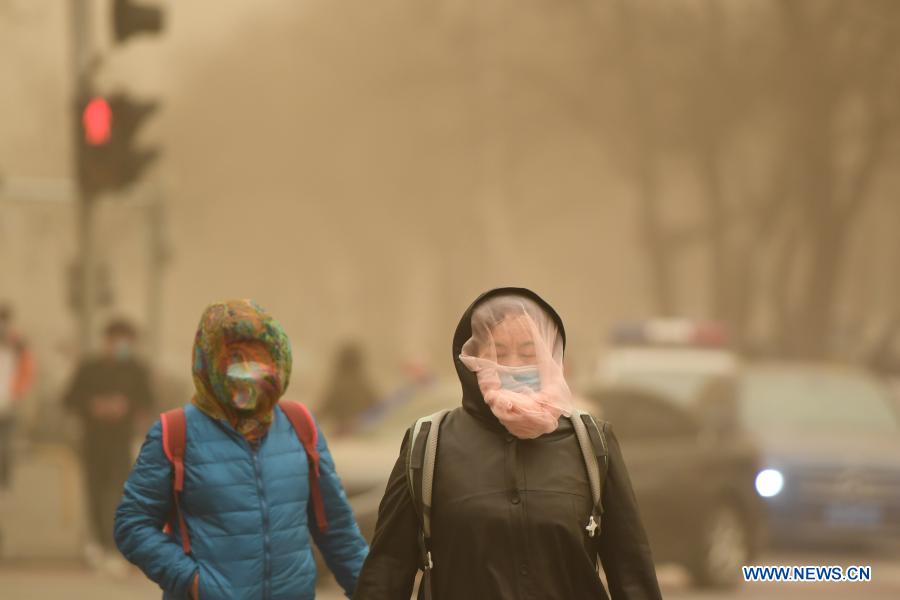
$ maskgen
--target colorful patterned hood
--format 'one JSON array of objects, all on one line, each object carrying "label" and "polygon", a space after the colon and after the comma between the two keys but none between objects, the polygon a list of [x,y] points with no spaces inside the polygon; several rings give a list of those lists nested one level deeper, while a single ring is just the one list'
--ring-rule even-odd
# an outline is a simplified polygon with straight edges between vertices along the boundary
[{"label": "colorful patterned hood", "polygon": [[[280,325],[262,308],[251,300],[230,300],[209,305],[202,315],[194,341],[192,373],[196,392],[192,402],[209,416],[227,421],[249,440],[254,441],[264,435],[271,421],[274,405],[287,389],[292,365],[292,353],[289,339]],[[251,410],[239,410],[233,405],[228,372],[235,348],[248,348],[269,365],[270,376],[266,379],[271,392]]]}]

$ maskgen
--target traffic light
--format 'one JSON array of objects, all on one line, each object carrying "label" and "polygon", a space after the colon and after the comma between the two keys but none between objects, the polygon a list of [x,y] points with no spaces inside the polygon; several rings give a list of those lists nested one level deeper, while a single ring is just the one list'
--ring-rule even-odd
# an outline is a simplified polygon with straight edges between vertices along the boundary
[{"label": "traffic light", "polygon": [[120,43],[132,36],[144,33],[159,33],[163,28],[163,11],[160,7],[134,3],[130,0],[114,0],[113,9],[113,27],[115,40]]},{"label": "traffic light", "polygon": [[158,148],[145,148],[137,145],[137,138],[141,127],[148,117],[158,109],[159,102],[137,100],[122,92],[108,97],[96,96],[84,99],[79,105],[81,129],[78,163],[78,177],[81,188],[86,195],[91,196],[104,192],[121,190],[136,182],[148,166],[154,162],[159,154]]},{"label": "traffic light", "polygon": [[111,120],[112,116],[111,109],[105,98],[101,97],[95,97],[90,100],[85,107],[82,114],[82,124],[84,132],[84,140],[88,145],[95,146],[100,146],[105,144],[109,141],[111,134]]}]

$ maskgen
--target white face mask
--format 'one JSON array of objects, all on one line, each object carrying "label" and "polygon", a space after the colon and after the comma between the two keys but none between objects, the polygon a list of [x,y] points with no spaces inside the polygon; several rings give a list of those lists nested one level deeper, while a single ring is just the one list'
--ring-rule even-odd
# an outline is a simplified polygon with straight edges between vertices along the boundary
[{"label": "white face mask", "polygon": [[242,361],[230,364],[227,369],[226,374],[228,386],[231,391],[231,403],[237,410],[254,410],[264,390],[266,379],[271,373],[271,367],[263,363]]}]

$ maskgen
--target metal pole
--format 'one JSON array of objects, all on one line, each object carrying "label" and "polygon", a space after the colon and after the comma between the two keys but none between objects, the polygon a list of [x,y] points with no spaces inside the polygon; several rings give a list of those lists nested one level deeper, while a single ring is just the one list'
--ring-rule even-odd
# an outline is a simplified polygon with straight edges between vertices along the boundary
[{"label": "metal pole", "polygon": [[512,220],[514,216],[510,212],[510,192],[512,176],[508,119],[510,98],[506,57],[509,37],[503,25],[515,9],[508,2],[495,0],[476,7],[474,41],[472,49],[477,78],[475,108],[479,130],[478,179],[476,195],[485,217],[483,221],[489,276],[494,281],[515,281],[520,272],[514,258],[516,246]]},{"label": "metal pole", "polygon": [[157,363],[161,348],[162,304],[162,283],[165,264],[168,258],[168,252],[165,228],[165,217],[164,194],[161,185],[157,184],[154,188],[150,202],[146,209],[148,213],[148,261],[147,298],[147,346],[150,363],[155,367],[159,367]]},{"label": "metal pole", "polygon": [[[96,261],[96,253],[94,223],[95,199],[84,187],[83,182],[79,176],[77,193],[77,210],[78,276],[80,281],[78,313],[79,319],[79,345],[82,356],[92,351],[95,331],[95,301],[97,296],[95,287]],[[81,113],[90,92],[89,63],[91,56],[91,0],[72,0],[72,50],[74,81],[73,108],[73,143],[73,154],[76,174],[79,168],[79,156],[82,136]]]}]

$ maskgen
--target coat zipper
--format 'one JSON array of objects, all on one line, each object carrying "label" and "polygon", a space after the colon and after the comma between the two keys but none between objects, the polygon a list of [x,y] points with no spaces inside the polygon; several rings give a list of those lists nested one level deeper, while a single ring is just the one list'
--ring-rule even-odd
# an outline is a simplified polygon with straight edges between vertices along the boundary
[{"label": "coat zipper", "polygon": [[261,469],[258,457],[258,449],[251,446],[251,454],[253,462],[255,474],[258,495],[262,512],[264,564],[263,599],[268,600],[270,597],[270,581],[271,575],[270,552],[269,512],[264,489],[262,484]]}]

